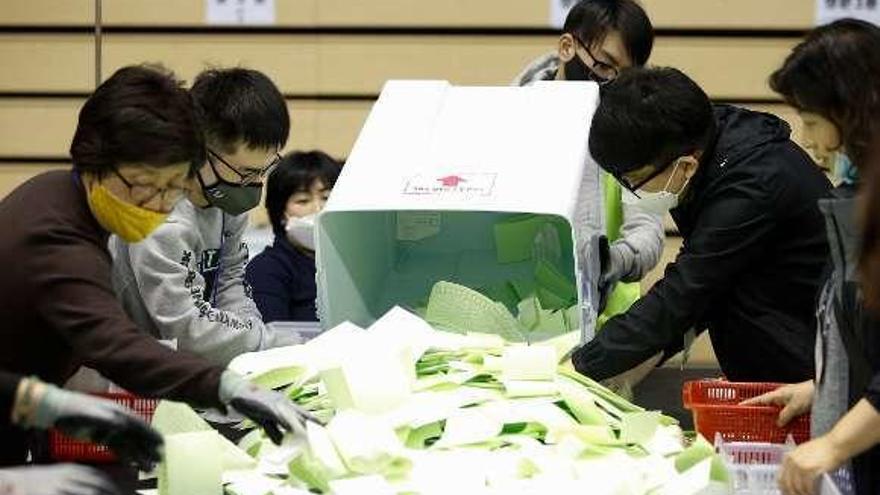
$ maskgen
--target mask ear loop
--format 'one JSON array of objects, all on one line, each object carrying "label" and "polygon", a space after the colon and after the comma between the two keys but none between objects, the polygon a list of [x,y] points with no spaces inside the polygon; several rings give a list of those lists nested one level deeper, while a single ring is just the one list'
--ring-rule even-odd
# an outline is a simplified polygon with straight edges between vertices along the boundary
[{"label": "mask ear loop", "polygon": [[673,167],[673,169],[664,186],[663,191],[672,193],[668,189],[675,174],[676,173],[681,160],[681,158],[677,159]]},{"label": "mask ear loop", "polygon": [[[196,177],[199,184],[202,190],[203,195],[207,196],[209,194],[207,191],[208,187],[205,183],[202,176],[201,171],[201,166],[196,172]],[[217,173],[216,169],[210,159],[209,157],[207,160],[214,173],[215,177],[219,177]]]}]

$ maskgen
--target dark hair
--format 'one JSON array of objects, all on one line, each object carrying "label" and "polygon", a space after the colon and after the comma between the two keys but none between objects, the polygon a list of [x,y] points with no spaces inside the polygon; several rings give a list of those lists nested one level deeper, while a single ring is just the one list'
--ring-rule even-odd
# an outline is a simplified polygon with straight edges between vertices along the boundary
[{"label": "dark hair", "polygon": [[94,91],[80,110],[77,127],[70,148],[70,152],[74,166],[78,171],[102,175],[120,163],[143,164],[158,167],[189,163],[192,171],[202,165],[205,158],[204,140],[199,120],[190,95],[172,73],[160,66],[139,65],[120,68]]},{"label": "dark hair", "polygon": [[686,75],[674,68],[633,68],[622,72],[620,76],[600,89],[600,102],[592,122],[589,139],[590,152],[600,166],[614,175],[624,174],[651,164],[660,170],[670,165],[675,158],[705,148],[714,133],[715,125],[711,103],[704,91]]},{"label": "dark hair", "polygon": [[328,189],[332,189],[341,170],[342,164],[322,151],[310,151],[308,152],[292,152],[284,156],[276,168],[269,176],[266,187],[266,207],[272,228],[276,235],[283,235],[285,231],[284,222],[284,215],[289,198],[295,193],[309,190],[316,180],[320,180]]},{"label": "dark hair", "polygon": [[231,153],[237,145],[243,144],[252,149],[270,149],[281,148],[286,144],[290,129],[290,120],[287,107],[283,96],[275,85],[266,75],[254,70],[242,68],[209,69],[198,75],[193,84],[191,91],[203,114],[207,142]]},{"label": "dark hair", "polygon": [[880,28],[870,23],[853,19],[843,19],[815,29],[799,44],[790,53],[782,66],[770,76],[770,87],[783,96],[788,103],[800,110],[820,114],[835,124],[841,134],[842,142],[855,165],[861,167],[875,127],[876,113],[880,108]]},{"label": "dark hair", "polygon": [[570,9],[563,26],[563,31],[576,37],[588,47],[601,43],[611,30],[619,31],[624,45],[635,66],[643,66],[649,58],[653,47],[654,35],[653,27],[646,13],[639,3],[634,0],[581,0]]}]

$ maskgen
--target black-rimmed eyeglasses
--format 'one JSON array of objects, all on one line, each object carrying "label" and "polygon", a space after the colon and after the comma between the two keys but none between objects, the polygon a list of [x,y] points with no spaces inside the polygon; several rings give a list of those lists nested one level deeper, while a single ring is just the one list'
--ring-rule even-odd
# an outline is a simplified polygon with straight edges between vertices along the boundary
[{"label": "black-rimmed eyeglasses", "polygon": [[257,169],[256,167],[249,169],[246,173],[240,170],[228,162],[219,154],[208,148],[208,161],[215,169],[215,175],[217,172],[212,159],[218,160],[236,175],[239,177],[241,184],[254,184],[263,182],[270,173],[275,169],[282,159],[281,155],[276,151],[270,162],[264,167]]}]

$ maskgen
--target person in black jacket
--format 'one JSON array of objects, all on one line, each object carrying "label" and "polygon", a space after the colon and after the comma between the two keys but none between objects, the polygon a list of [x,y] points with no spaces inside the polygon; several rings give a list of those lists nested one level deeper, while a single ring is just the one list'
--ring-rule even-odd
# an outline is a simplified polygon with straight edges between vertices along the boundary
[{"label": "person in black jacket", "polygon": [[590,135],[590,150],[596,161],[638,197],[637,203],[653,211],[670,210],[685,242],[675,261],[668,266],[664,277],[627,312],[608,321],[593,340],[575,351],[572,360],[577,371],[601,380],[624,372],[660,351],[670,355],[682,349],[688,331],[708,329],[723,372],[734,381],[801,381],[813,376],[813,352],[815,337],[815,303],[828,253],[823,221],[816,201],[829,193],[830,183],[806,153],[789,139],[790,127],[774,116],[725,105],[713,106],[700,87],[680,71],[670,68],[630,69],[602,89],[600,105],[595,114]]}]

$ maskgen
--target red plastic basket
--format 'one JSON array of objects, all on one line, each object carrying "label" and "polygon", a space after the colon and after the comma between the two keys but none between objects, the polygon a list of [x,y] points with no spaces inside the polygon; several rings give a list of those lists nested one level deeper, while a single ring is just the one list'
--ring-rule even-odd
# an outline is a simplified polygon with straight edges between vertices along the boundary
[{"label": "red plastic basket", "polygon": [[693,413],[695,429],[711,442],[719,432],[725,441],[783,443],[788,435],[792,435],[795,442],[802,443],[810,439],[810,418],[808,414],[796,418],[783,428],[776,426],[780,408],[775,406],[740,406],[740,402],[773,390],[783,385],[774,383],[744,383],[719,380],[699,380],[685,383],[682,394],[684,407]]},{"label": "red plastic basket", "polygon": [[[117,460],[115,455],[105,446],[75,439],[67,436],[53,429],[49,431],[49,456],[56,461],[68,462],[111,463]],[[159,400],[139,397],[126,393],[105,393],[92,395],[114,401],[130,409],[136,414],[147,421],[151,420]]]}]

